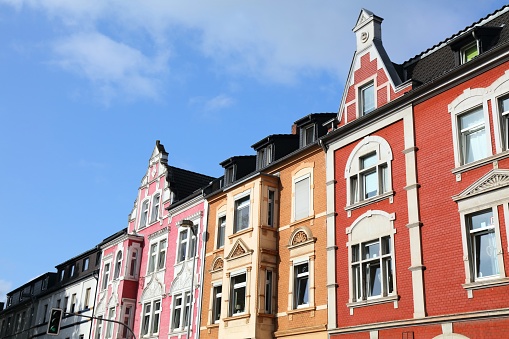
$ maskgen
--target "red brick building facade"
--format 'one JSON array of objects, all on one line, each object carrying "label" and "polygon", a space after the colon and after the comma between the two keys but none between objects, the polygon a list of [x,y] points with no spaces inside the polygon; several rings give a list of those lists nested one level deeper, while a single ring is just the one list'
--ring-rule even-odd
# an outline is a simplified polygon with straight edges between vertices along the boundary
[{"label": "red brick building facade", "polygon": [[507,6],[402,64],[392,63],[382,45],[381,18],[363,9],[354,29],[357,46],[338,115],[338,126],[323,139],[327,152],[327,227],[329,336],[336,338],[504,338],[509,328],[509,271],[508,244],[509,216],[509,60],[508,36],[509,10]]}]

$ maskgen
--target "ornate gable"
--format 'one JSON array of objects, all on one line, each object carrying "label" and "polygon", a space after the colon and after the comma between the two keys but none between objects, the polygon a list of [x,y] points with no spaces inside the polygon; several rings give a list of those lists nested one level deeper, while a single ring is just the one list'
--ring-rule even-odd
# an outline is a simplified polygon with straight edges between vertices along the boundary
[{"label": "ornate gable", "polygon": [[226,258],[228,260],[234,259],[238,257],[241,257],[245,255],[253,253],[253,250],[248,249],[248,248],[244,242],[240,239],[238,239],[234,245],[233,244],[232,249]]},{"label": "ornate gable", "polygon": [[183,262],[181,269],[177,274],[172,283],[170,289],[170,294],[173,294],[180,290],[189,289],[189,286],[191,286],[191,281],[193,277],[192,270],[192,260],[188,260]]},{"label": "ornate gable", "polygon": [[164,292],[164,287],[162,283],[156,278],[157,274],[152,274],[151,279],[145,288],[142,293],[141,300],[142,304],[145,300],[149,300],[154,298],[157,297],[163,296]]},{"label": "ornate gable", "polygon": [[478,180],[465,189],[464,191],[457,195],[452,197],[453,200],[456,201],[468,198],[491,191],[504,187],[509,186],[509,170],[501,169],[493,169]]}]

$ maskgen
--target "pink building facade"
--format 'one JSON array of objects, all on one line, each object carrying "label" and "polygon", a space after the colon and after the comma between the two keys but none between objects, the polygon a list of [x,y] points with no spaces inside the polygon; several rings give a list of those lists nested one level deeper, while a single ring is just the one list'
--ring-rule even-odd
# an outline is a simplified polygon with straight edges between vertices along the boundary
[{"label": "pink building facade", "polygon": [[[149,160],[147,170],[142,179],[133,208],[128,218],[127,232],[124,236],[104,245],[98,287],[97,302],[92,339],[132,338],[132,333],[138,338],[194,338],[199,325],[197,319],[201,281],[203,237],[206,206],[200,188],[209,183],[214,178],[173,167],[168,165],[168,154],[158,140]],[[120,321],[125,326],[108,320]]]}]

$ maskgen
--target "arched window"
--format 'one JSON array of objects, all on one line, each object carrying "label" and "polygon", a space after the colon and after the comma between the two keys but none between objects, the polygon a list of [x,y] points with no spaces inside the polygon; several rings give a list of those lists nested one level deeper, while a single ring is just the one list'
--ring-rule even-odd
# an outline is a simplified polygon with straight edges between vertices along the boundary
[{"label": "arched window", "polygon": [[159,214],[160,202],[160,194],[156,194],[153,198],[151,216],[151,222],[155,222],[158,218]]},{"label": "arched window", "polygon": [[115,265],[114,279],[118,279],[120,275],[121,270],[122,258],[122,251],[119,251],[117,254]]},{"label": "arched window", "polygon": [[355,146],[348,159],[345,170],[345,177],[347,185],[347,207],[353,208],[364,205],[373,201],[377,201],[392,196],[392,185],[391,162],[393,158],[391,148],[385,139],[377,136],[368,136]]},{"label": "arched window", "polygon": [[147,224],[148,218],[149,200],[145,200],[142,204],[142,208],[141,208],[139,228],[142,228],[146,226]]}]

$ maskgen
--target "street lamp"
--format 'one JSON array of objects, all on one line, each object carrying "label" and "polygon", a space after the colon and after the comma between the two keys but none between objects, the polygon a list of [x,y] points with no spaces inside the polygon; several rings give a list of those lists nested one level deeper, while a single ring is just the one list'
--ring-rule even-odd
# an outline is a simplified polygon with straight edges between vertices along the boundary
[{"label": "street lamp", "polygon": [[189,228],[195,238],[196,243],[193,249],[194,253],[193,254],[193,261],[192,270],[191,285],[190,292],[191,298],[188,317],[187,322],[188,322],[187,327],[187,334],[186,339],[189,339],[190,337],[191,320],[193,313],[193,309],[192,307],[194,303],[194,283],[196,258],[195,258],[197,250],[198,243],[196,234],[197,226],[190,220],[183,219],[178,224],[179,227]]}]

